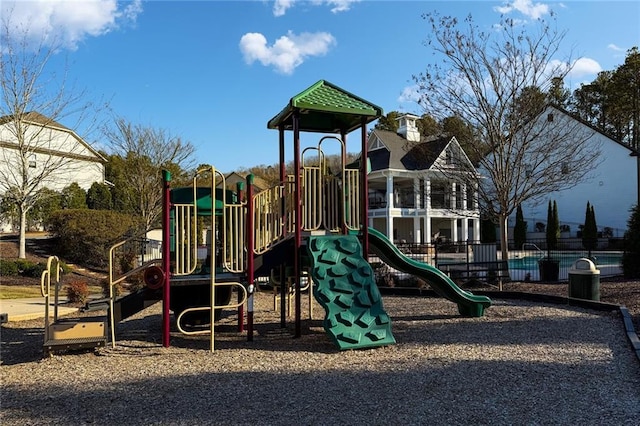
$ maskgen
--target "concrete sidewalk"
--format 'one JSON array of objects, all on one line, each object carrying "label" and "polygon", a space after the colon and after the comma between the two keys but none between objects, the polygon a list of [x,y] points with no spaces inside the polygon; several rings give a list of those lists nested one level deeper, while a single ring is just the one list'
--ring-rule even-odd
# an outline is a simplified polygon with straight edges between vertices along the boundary
[{"label": "concrete sidewalk", "polygon": [[[7,320],[11,322],[16,321],[32,320],[33,319],[44,318],[45,312],[45,301],[44,297],[39,297],[35,298],[1,299],[0,301],[0,314],[7,315]],[[79,308],[64,306],[58,306],[58,315],[64,315],[77,312]],[[53,304],[50,304],[49,313],[53,316],[54,308]]]}]

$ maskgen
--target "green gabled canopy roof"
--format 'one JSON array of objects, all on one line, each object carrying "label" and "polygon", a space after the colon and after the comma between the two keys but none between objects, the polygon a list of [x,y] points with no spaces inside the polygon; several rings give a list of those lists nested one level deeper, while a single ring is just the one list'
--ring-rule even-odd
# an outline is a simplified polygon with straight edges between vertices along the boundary
[{"label": "green gabled canopy roof", "polygon": [[[207,187],[197,187],[196,191],[198,216],[210,216],[211,214],[212,201],[211,196],[211,189]],[[170,195],[170,200],[172,204],[193,204],[194,194],[193,187],[172,188]],[[222,211],[224,208],[223,198],[226,198],[226,203],[235,203],[236,201],[235,197],[232,191],[228,190],[224,190],[220,188],[215,189],[216,196],[215,207],[218,212]]]},{"label": "green gabled canopy roof", "polygon": [[383,109],[324,80],[321,80],[292,98],[284,109],[269,121],[267,125],[268,129],[278,129],[281,124],[287,130],[293,130],[293,114],[296,110],[300,112],[299,127],[300,131],[330,133],[338,133],[342,131],[348,133],[361,126],[363,117],[366,123],[373,121],[383,115]]}]

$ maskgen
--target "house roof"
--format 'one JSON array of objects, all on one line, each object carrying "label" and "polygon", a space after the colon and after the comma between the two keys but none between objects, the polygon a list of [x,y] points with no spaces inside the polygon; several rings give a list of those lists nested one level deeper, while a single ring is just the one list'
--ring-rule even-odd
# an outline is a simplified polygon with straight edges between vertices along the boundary
[{"label": "house roof", "polygon": [[595,126],[591,123],[558,106],[552,104],[548,104],[547,106],[539,116],[544,114],[548,114],[548,110],[551,108],[556,110],[588,127],[594,131],[604,136],[612,141],[617,144],[622,146],[626,148],[630,151],[630,155],[635,156],[640,156],[640,150],[637,149],[629,145],[624,143],[601,129]]},{"label": "house roof", "polygon": [[371,171],[390,169],[407,170],[424,170],[429,169],[447,146],[453,138],[449,137],[440,137],[422,138],[420,142],[411,143],[395,132],[377,129],[372,132],[387,148],[370,151],[368,155],[371,163]]},{"label": "house roof", "polygon": [[350,132],[360,127],[363,123],[367,124],[383,115],[383,109],[324,80],[320,80],[308,88],[291,98],[288,105],[267,123],[267,129],[278,129],[281,124],[285,130],[293,130],[293,112],[299,112],[299,131],[330,133]]},{"label": "house roof", "polygon": [[[71,129],[44,115],[34,111],[23,113],[22,120],[24,122],[30,124],[38,125],[44,127],[58,130],[69,133],[81,144],[85,147],[96,157],[99,162],[106,163],[109,161],[83,139],[79,136]],[[0,117],[0,125],[6,124],[15,120],[15,114],[13,115],[8,115]]]},{"label": "house roof", "polygon": [[[48,127],[54,128],[58,128],[65,131],[70,131],[72,130],[51,119],[39,113],[34,111],[30,111],[23,114],[23,121]],[[15,115],[7,115],[0,118],[0,125],[5,124],[14,120]]]},{"label": "house roof", "polygon": [[[239,173],[234,171],[226,174],[225,176],[225,180],[245,181],[247,177],[250,173]],[[253,183],[255,187],[261,190],[266,189],[270,187],[269,183],[264,179],[258,176],[254,175]]]}]

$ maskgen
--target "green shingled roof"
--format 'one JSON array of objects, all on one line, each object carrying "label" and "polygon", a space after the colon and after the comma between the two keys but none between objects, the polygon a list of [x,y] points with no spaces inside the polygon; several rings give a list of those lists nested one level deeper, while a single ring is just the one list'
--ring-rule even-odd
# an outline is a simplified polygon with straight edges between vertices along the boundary
[{"label": "green shingled roof", "polygon": [[269,121],[267,125],[268,129],[277,129],[282,124],[286,130],[293,130],[293,115],[295,111],[300,111],[300,131],[331,133],[349,132],[361,126],[363,117],[366,123],[373,121],[383,115],[383,109],[324,80],[321,80],[292,98],[284,109]]}]

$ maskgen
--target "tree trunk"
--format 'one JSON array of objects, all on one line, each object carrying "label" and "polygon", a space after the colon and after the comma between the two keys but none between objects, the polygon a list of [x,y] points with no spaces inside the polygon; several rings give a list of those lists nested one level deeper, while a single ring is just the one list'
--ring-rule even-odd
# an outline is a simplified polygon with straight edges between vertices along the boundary
[{"label": "tree trunk", "polygon": [[501,261],[508,261],[509,258],[508,253],[508,216],[504,215],[499,215],[500,234],[500,238],[501,256],[502,254]]},{"label": "tree trunk", "polygon": [[19,238],[19,253],[18,257],[21,259],[26,259],[26,237],[27,215],[26,209],[24,209],[21,205],[19,208],[20,217]]}]

